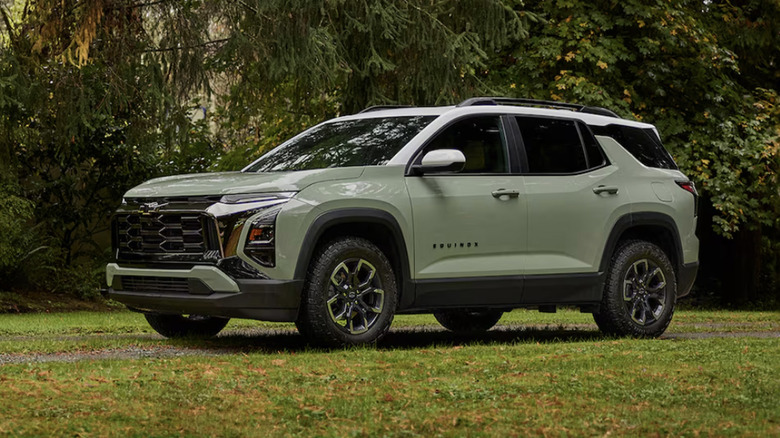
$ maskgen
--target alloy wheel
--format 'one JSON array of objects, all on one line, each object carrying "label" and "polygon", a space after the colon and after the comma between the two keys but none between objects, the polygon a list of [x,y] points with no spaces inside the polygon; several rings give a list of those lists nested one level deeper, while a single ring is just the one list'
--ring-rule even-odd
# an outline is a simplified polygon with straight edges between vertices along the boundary
[{"label": "alloy wheel", "polygon": [[379,318],[384,308],[385,296],[377,270],[371,263],[361,258],[352,258],[343,261],[336,266],[330,277],[328,298],[326,304],[330,318],[341,330],[354,335],[363,333],[370,329]]},{"label": "alloy wheel", "polygon": [[646,326],[658,321],[664,311],[666,299],[666,279],[662,269],[650,259],[644,258],[633,263],[624,276],[623,289],[623,300],[627,311],[634,322],[642,326]]}]

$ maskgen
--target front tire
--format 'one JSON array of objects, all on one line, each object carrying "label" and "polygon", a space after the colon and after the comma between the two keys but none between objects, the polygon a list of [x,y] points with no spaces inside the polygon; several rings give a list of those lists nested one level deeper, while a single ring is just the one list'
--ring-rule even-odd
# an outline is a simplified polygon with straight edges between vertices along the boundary
[{"label": "front tire", "polygon": [[493,310],[484,310],[455,309],[451,310],[444,310],[436,312],[433,315],[440,324],[447,329],[454,332],[464,334],[471,334],[485,332],[494,326],[500,319],[503,315],[503,311]]},{"label": "front tire", "polygon": [[321,246],[312,260],[304,287],[302,306],[296,325],[301,333],[315,344],[334,347],[375,343],[386,334],[393,320],[398,298],[396,282],[392,267],[388,259],[378,247],[366,239],[355,237],[342,237]]},{"label": "front tire", "polygon": [[594,314],[594,320],[602,332],[611,335],[641,337],[657,337],[664,333],[671,321],[676,303],[677,285],[675,272],[668,257],[661,248],[654,244],[644,241],[627,241],[620,245],[613,257],[607,276],[604,293],[599,312]]},{"label": "front tire", "polygon": [[228,323],[230,319],[196,315],[190,315],[186,317],[182,315],[145,314],[146,319],[153,329],[166,338],[183,338],[190,337],[205,338],[212,337],[219,333]]}]

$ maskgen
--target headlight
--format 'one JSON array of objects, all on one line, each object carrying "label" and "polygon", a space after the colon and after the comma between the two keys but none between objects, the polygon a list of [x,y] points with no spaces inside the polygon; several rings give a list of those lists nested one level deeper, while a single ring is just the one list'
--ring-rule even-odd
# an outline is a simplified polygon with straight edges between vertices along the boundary
[{"label": "headlight", "polygon": [[226,204],[240,204],[256,202],[263,202],[274,201],[283,199],[285,200],[290,198],[295,195],[296,192],[277,192],[273,193],[258,193],[236,194],[226,195],[222,196],[220,202]]},{"label": "headlight", "polygon": [[277,207],[264,212],[253,220],[250,223],[244,248],[244,252],[258,263],[264,266],[271,267],[275,267],[275,221],[282,207]]},{"label": "headlight", "polygon": [[277,192],[273,193],[257,193],[239,194],[223,195],[219,202],[214,204],[207,208],[206,212],[218,218],[234,215],[238,213],[248,212],[254,212],[265,209],[288,202],[291,197],[295,195],[295,192]]}]

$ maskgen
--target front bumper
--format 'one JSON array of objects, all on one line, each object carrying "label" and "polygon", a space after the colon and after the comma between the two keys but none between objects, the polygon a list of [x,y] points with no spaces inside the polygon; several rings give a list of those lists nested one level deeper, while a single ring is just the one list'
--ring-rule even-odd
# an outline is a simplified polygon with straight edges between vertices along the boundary
[{"label": "front bumper", "polygon": [[[233,279],[214,266],[195,266],[189,269],[142,269],[121,267],[113,263],[107,266],[108,293],[110,298],[120,302],[135,310],[145,312],[181,314],[193,314],[234,318],[245,318],[272,321],[293,321],[297,318],[303,284],[302,280]],[[138,284],[155,284],[155,282],[166,285],[177,284],[174,290],[168,291],[152,288],[152,291],[139,290]],[[130,279],[135,283],[133,289],[124,284],[130,284]]]}]

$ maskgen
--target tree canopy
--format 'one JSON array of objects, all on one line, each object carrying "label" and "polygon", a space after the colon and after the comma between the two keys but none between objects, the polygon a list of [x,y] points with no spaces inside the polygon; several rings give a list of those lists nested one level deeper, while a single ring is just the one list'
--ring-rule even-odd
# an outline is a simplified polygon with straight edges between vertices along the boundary
[{"label": "tree canopy", "polygon": [[360,0],[283,1],[279,0],[32,0],[8,2],[0,0],[0,191],[6,203],[18,211],[40,239],[23,239],[26,228],[13,221],[17,245],[0,241],[0,261],[14,247],[39,256],[45,252],[49,266],[65,266],[108,258],[107,219],[126,189],[150,177],[164,174],[238,168],[302,129],[331,116],[352,113],[372,104],[447,105],[475,95],[503,95],[567,101],[609,107],[625,117],[654,123],[681,168],[696,181],[705,201],[700,225],[704,228],[703,251],[726,245],[718,235],[751,244],[753,277],[767,279],[764,288],[778,290],[780,233],[780,126],[777,102],[780,3],[776,0],[718,1],[572,1],[466,0],[462,1]]}]

